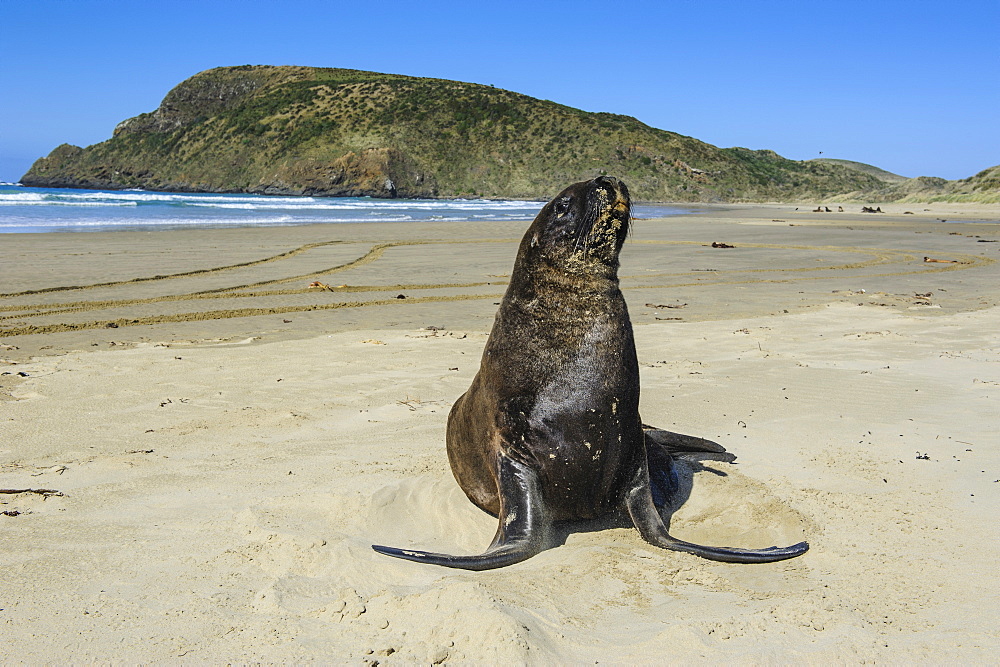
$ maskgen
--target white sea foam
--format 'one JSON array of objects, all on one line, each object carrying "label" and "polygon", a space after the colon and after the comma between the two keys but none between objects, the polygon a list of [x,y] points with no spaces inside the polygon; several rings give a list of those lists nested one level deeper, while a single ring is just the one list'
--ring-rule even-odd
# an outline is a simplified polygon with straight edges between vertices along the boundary
[{"label": "white sea foam", "polygon": [[[137,190],[105,191],[29,188],[18,186],[0,188],[0,232],[49,231],[55,230],[146,229],[382,222],[402,222],[429,220],[446,222],[471,220],[492,221],[531,220],[544,204],[535,201],[470,199],[436,200],[270,196],[241,194],[170,193]],[[656,215],[668,215],[673,212],[663,207],[657,207]]]},{"label": "white sea foam", "polygon": [[155,193],[139,191],[98,192],[86,191],[67,191],[54,194],[33,192],[0,193],[0,204],[41,205],[130,205],[160,203],[172,205],[251,210],[286,209],[299,210],[366,210],[370,209],[441,210],[459,210],[538,209],[541,205],[537,202],[510,200],[400,200],[361,198],[278,197],[254,195],[206,195],[179,193]]},{"label": "white sea foam", "polygon": [[[330,223],[352,223],[361,222],[356,218],[325,218],[311,220],[293,216],[256,217],[251,221],[245,218],[174,218],[150,221],[144,218],[122,218],[111,220],[99,219],[74,221],[71,226],[76,228],[94,229],[101,228],[141,228],[146,229],[186,227],[247,226],[287,225]],[[19,227],[28,227],[55,229],[67,229],[70,225],[61,220],[43,219],[20,225],[5,225],[4,220],[0,217],[0,228],[10,231]],[[406,214],[384,218],[380,218],[378,222],[409,222],[414,219]],[[453,218],[454,222],[465,218]]]},{"label": "white sea foam", "polygon": [[43,197],[41,194],[30,192],[14,192],[10,193],[0,193],[0,202],[7,203],[30,203],[36,201],[43,201]]},{"label": "white sea foam", "polygon": [[[110,228],[127,227],[144,228],[196,226],[231,226],[248,225],[248,221],[243,218],[221,218],[208,220],[201,218],[174,218],[151,221],[145,218],[137,217],[111,219],[101,219],[79,220],[72,222],[72,227],[89,228]],[[300,220],[292,216],[273,216],[273,217],[254,219],[253,224],[268,225],[293,224],[300,224]],[[31,223],[32,227],[37,227],[65,229],[68,225],[65,221],[57,219],[42,219]],[[0,227],[4,226],[1,218]]]},{"label": "white sea foam", "polygon": [[0,206],[41,206],[45,205],[62,206],[136,206],[137,202],[123,201],[104,202],[100,201],[80,201],[72,199],[53,198],[35,193],[0,193]]}]

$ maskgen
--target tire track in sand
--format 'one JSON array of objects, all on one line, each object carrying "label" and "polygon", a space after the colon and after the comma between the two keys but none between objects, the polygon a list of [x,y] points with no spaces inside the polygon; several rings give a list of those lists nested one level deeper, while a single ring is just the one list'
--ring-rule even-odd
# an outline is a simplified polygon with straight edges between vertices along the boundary
[{"label": "tire track in sand", "polygon": [[[957,263],[931,266],[921,263],[919,268],[906,266],[920,257],[920,252],[896,249],[747,243],[737,247],[782,250],[798,250],[833,254],[845,252],[869,256],[867,260],[822,266],[786,266],[710,271],[659,272],[637,276],[624,276],[623,281],[698,276],[697,282],[677,280],[659,284],[634,284],[624,286],[625,290],[767,283],[789,283],[827,279],[832,276],[882,265],[901,265],[902,270],[868,274],[867,277],[890,276],[971,269],[993,264],[996,260],[980,255],[948,253]],[[258,289],[317,279],[354,269],[381,260],[388,249],[405,246],[490,243],[514,243],[517,239],[473,239],[469,240],[414,240],[375,243],[362,255],[345,263],[287,277],[179,294],[128,299],[85,300],[51,304],[0,305],[0,321],[19,320],[48,315],[69,314],[159,303],[219,299],[250,299],[311,293],[328,294],[326,289]],[[377,307],[392,304],[497,299],[498,293],[484,294],[440,294],[409,298],[404,301],[395,299],[374,299],[354,301],[320,302],[296,305],[209,310],[138,317],[123,317],[86,321],[66,321],[40,325],[18,324],[0,327],[0,336],[13,336],[177,322],[237,318],[345,308]],[[0,295],[4,299],[36,294],[115,287],[215,274],[279,261],[342,241],[323,241],[303,245],[279,254],[248,262],[163,275],[139,277],[128,280],[44,288]],[[402,283],[391,285],[346,285],[328,288],[330,292],[351,293],[456,289],[490,286],[501,287],[506,283],[493,280],[444,283]],[[636,244],[702,246],[707,244],[689,241],[641,240]],[[749,277],[755,274],[777,274],[781,277]],[[742,274],[748,278],[737,280],[731,278]]]}]

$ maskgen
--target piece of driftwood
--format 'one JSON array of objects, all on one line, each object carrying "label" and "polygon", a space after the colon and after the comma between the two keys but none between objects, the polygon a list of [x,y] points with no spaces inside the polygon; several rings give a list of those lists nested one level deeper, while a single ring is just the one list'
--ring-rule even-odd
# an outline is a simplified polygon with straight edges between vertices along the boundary
[{"label": "piece of driftwood", "polygon": [[52,496],[62,496],[66,495],[59,490],[26,488],[24,489],[0,489],[0,494],[11,494],[32,493],[40,495],[46,498]]}]

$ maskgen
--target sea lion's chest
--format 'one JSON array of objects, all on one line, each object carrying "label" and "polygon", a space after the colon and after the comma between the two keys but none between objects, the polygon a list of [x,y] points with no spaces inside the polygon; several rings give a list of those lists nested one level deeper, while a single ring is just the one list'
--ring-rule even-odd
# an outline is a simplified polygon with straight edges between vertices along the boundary
[{"label": "sea lion's chest", "polygon": [[556,320],[549,317],[554,311],[518,312],[516,329],[500,315],[483,359],[498,391],[501,439],[507,454],[539,470],[549,507],[561,518],[586,518],[599,515],[615,498],[622,476],[641,449],[641,427],[638,415],[639,382],[635,349],[625,304],[619,293],[618,298],[594,303],[567,313],[564,309]]}]

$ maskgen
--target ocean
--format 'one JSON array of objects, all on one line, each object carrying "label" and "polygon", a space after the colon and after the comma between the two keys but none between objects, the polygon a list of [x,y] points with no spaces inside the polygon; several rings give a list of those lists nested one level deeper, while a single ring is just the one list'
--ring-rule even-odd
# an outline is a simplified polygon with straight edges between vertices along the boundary
[{"label": "ocean", "polygon": [[[513,200],[449,199],[434,200],[263,196],[259,195],[170,193],[136,190],[114,191],[36,188],[0,183],[0,233],[78,232],[119,230],[150,231],[180,229],[378,222],[494,220],[530,220],[538,213],[544,202]],[[688,213],[692,210],[677,206],[640,204],[633,207],[633,216],[642,218],[659,217]]]}]

